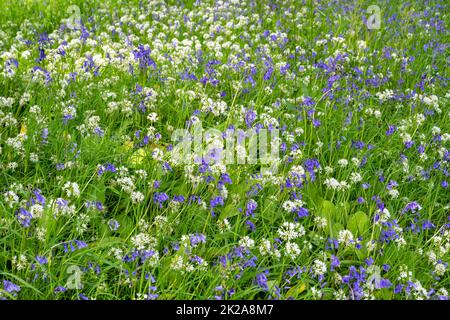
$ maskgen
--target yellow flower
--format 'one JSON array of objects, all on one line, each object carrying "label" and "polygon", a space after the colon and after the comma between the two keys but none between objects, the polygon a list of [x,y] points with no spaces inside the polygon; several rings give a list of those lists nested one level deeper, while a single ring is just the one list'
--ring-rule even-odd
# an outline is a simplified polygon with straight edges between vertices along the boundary
[{"label": "yellow flower", "polygon": [[26,135],[27,131],[27,128],[25,123],[22,123],[20,131],[20,134],[25,135]]},{"label": "yellow flower", "polygon": [[21,124],[20,134],[19,132],[20,138],[22,140],[24,140],[26,136],[27,130],[26,124],[24,123]]},{"label": "yellow flower", "polygon": [[138,165],[142,164],[142,163],[146,157],[149,157],[150,155],[149,151],[148,151],[143,148],[140,148],[134,152],[130,158],[130,163],[133,165]]},{"label": "yellow flower", "polygon": [[125,143],[124,141],[123,147],[125,151],[126,151],[130,150],[133,146],[133,142],[131,141],[126,141]]}]

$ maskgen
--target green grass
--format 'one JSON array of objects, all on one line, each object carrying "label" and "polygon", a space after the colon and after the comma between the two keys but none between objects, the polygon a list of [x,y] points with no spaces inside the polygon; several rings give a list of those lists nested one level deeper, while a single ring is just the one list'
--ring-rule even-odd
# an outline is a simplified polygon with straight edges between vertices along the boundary
[{"label": "green grass", "polygon": [[[145,294],[157,299],[208,299],[217,296],[228,299],[423,299],[448,298],[450,249],[448,171],[450,133],[448,35],[449,10],[446,1],[419,2],[379,1],[382,28],[370,31],[363,21],[371,1],[249,1],[219,7],[212,1],[117,1],[5,1],[0,4],[0,282],[0,299],[139,299]],[[280,151],[281,164],[272,178],[258,179],[261,164],[232,164],[225,166],[231,182],[223,193],[218,182],[225,179],[220,170],[206,171],[197,164],[182,165],[171,160],[172,131],[184,128],[193,115],[200,120],[204,129],[226,130],[230,125],[245,130],[249,109],[258,114],[251,126],[266,128],[270,122],[278,129],[286,151]],[[304,228],[305,234],[291,241],[301,250],[294,258],[285,253],[287,240],[279,241],[279,228],[287,221]],[[63,28],[70,5],[78,6],[85,31]],[[35,190],[46,199],[41,211],[26,224],[17,217],[21,210],[32,211],[32,202],[39,202]],[[283,209],[284,202],[300,198],[308,214],[305,218]],[[382,287],[370,285],[370,263],[381,269]],[[206,108],[208,99],[228,105],[225,111],[215,114]],[[293,166],[301,166],[305,172],[300,185],[291,184]],[[202,233],[207,241],[183,247],[183,238]],[[337,190],[326,186],[327,178],[347,182],[348,188]],[[79,267],[81,288],[71,288],[74,267]],[[69,196],[65,186],[69,181],[78,184],[79,195]],[[376,223],[379,207],[391,212],[385,223]],[[256,245],[248,250],[239,247],[244,236],[249,236]],[[347,246],[342,241],[342,231],[350,230],[355,241]],[[140,45],[149,45],[150,55],[137,60]],[[252,216],[244,214],[251,198],[258,204]],[[320,277],[311,267],[321,261],[327,268]],[[115,172],[98,173],[99,165],[114,164]],[[272,255],[263,254],[259,245],[269,239]],[[69,249],[73,240],[84,241],[86,247]],[[417,212],[403,210],[413,202],[421,205]],[[154,198],[163,193],[171,199],[160,204]],[[393,90],[393,96],[385,100],[379,98],[385,90]],[[58,209],[66,199],[71,212],[65,213]],[[156,148],[164,152],[161,160],[151,157]],[[202,267],[190,259],[198,256],[208,264]],[[211,202],[221,195],[224,204],[212,207]],[[307,167],[311,158],[321,165],[313,170]],[[135,236],[149,238],[140,249]],[[139,192],[143,199],[134,203],[131,192]],[[330,248],[330,240],[340,239],[339,248]],[[107,224],[114,220],[120,225],[116,231]],[[385,134],[390,125],[397,127],[392,135]],[[438,104],[427,103],[431,96],[437,96]],[[17,201],[8,200],[6,193],[17,195]],[[147,116],[154,112],[159,119],[152,122]],[[185,261],[181,268],[174,267],[177,259]],[[184,202],[173,201],[175,196],[184,196]],[[35,257],[46,257],[46,263],[39,263]],[[345,167],[338,164],[341,158],[349,162]],[[126,189],[126,179],[131,179],[131,190]],[[341,263],[331,269],[334,257]],[[8,281],[21,287],[13,291]],[[101,203],[103,210],[95,209],[95,202]],[[362,178],[351,182],[356,173]],[[411,274],[403,275],[404,265]],[[321,227],[318,218],[327,219]]]}]

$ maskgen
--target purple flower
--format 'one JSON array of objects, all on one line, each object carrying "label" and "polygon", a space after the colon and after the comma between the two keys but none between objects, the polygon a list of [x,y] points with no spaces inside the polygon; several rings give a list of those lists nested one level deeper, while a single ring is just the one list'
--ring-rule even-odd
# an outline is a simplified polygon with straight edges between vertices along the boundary
[{"label": "purple flower", "polygon": [[29,227],[31,222],[32,216],[32,215],[30,212],[23,208],[20,208],[16,213],[17,219],[18,219],[20,224],[24,227]]},{"label": "purple flower", "polygon": [[302,103],[306,106],[313,106],[315,103],[313,99],[311,97],[305,96],[304,98],[303,96],[303,100]]},{"label": "purple flower", "polygon": [[223,206],[224,204],[224,202],[223,197],[220,196],[216,196],[210,200],[211,211],[213,216],[215,216],[215,213],[214,208],[220,205]]},{"label": "purple flower", "polygon": [[90,300],[88,297],[80,293],[79,296],[79,300]]},{"label": "purple flower", "polygon": [[436,227],[435,226],[431,221],[427,220],[425,220],[422,225],[422,230],[432,229]]},{"label": "purple flower", "polygon": [[421,144],[417,149],[417,151],[420,153],[418,154],[423,154],[425,150],[425,147]]},{"label": "purple flower", "polygon": [[99,127],[96,127],[94,130],[94,132],[97,136],[102,137],[104,136],[104,130]]},{"label": "purple flower", "polygon": [[159,205],[159,208],[162,208],[162,203],[166,202],[169,198],[169,197],[166,193],[160,192],[162,193],[156,192],[153,197],[154,201],[154,203]]},{"label": "purple flower", "polygon": [[17,285],[12,282],[7,280],[3,280],[3,290],[8,293],[14,295],[16,293],[21,291],[21,287]]},{"label": "purple flower", "polygon": [[256,113],[252,110],[248,110],[245,115],[245,122],[247,127],[250,128],[252,124],[255,120],[257,116]]},{"label": "purple flower", "polygon": [[159,295],[155,293],[157,289],[157,287],[155,286],[151,286],[149,287],[148,300],[156,300],[159,296]]},{"label": "purple flower", "polygon": [[391,179],[387,185],[387,189],[389,190],[393,189],[393,188],[398,186],[398,183],[396,181],[392,180]]},{"label": "purple flower", "polygon": [[103,205],[100,201],[96,201],[95,204],[96,207],[98,211],[103,211],[104,209]]},{"label": "purple flower", "polygon": [[109,172],[116,173],[117,170],[116,169],[114,165],[110,163],[106,163],[103,165],[99,166],[98,172],[97,172],[100,177],[104,172]]},{"label": "purple flower", "polygon": [[173,201],[182,203],[183,202],[185,201],[185,197],[182,195],[176,195],[173,197]]},{"label": "purple flower", "polygon": [[391,136],[396,130],[396,126],[394,125],[389,125],[388,130],[386,132],[386,136]]},{"label": "purple flower", "polygon": [[392,286],[392,283],[387,279],[382,278],[378,281],[375,281],[375,287],[378,289],[388,288]]},{"label": "purple flower", "polygon": [[366,262],[367,266],[371,266],[372,265],[374,261],[372,257],[367,257],[369,258],[365,259],[365,264]]},{"label": "purple flower", "polygon": [[251,232],[254,232],[256,229],[256,227],[254,223],[249,220],[248,219],[245,223],[248,227]]},{"label": "purple flower", "polygon": [[267,274],[269,274],[269,272],[270,271],[266,270],[264,272],[257,274],[255,278],[255,282],[258,286],[259,287],[266,291],[269,289],[268,286],[268,281]]},{"label": "purple flower", "polygon": [[274,69],[271,67],[269,67],[265,73],[263,77],[263,80],[266,81],[270,80],[271,77],[273,73]]},{"label": "purple flower", "polygon": [[340,262],[337,256],[333,255],[331,255],[331,271],[334,271],[336,267],[339,267],[340,266]]},{"label": "purple flower", "polygon": [[37,255],[36,257],[36,261],[40,264],[43,265],[48,263],[48,261],[46,257]]},{"label": "purple flower", "polygon": [[247,202],[245,214],[247,216],[254,216],[254,212],[258,206],[256,201],[255,201],[252,199]]},{"label": "purple flower", "polygon": [[307,216],[308,216],[309,212],[308,209],[302,207],[298,207],[294,209],[294,212],[296,212],[298,216],[298,218],[303,218]]},{"label": "purple flower", "polygon": [[108,227],[109,227],[111,231],[116,231],[120,226],[120,225],[118,221],[114,219],[110,219],[108,222]]},{"label": "purple flower", "polygon": [[306,170],[307,171],[308,171],[311,177],[311,181],[314,181],[315,179],[315,169],[320,169],[321,167],[319,162],[317,159],[311,158],[313,159],[306,159],[304,162],[304,166]]},{"label": "purple flower", "polygon": [[407,141],[404,143],[406,148],[408,149],[412,147],[414,145],[414,141]]},{"label": "purple flower", "polygon": [[368,189],[370,186],[370,184],[368,183],[364,183],[361,185],[363,189]]},{"label": "purple flower", "polygon": [[316,127],[316,128],[320,126],[321,124],[320,120],[316,119],[313,119],[312,122],[314,127]]},{"label": "purple flower", "polygon": [[398,284],[394,289],[394,294],[399,294],[403,291],[404,285],[400,284]]},{"label": "purple flower", "polygon": [[326,250],[337,250],[339,247],[339,241],[336,239],[332,238],[328,238],[327,240],[328,244],[327,242],[325,245]]},{"label": "purple flower", "polygon": [[406,212],[411,211],[413,213],[422,209],[422,207],[417,202],[413,201],[413,202],[408,203],[402,211],[401,213],[404,214]]},{"label": "purple flower", "polygon": [[190,240],[190,244],[192,247],[196,247],[198,244],[202,243],[206,243],[206,236],[200,233],[195,233],[197,234],[191,235]]},{"label": "purple flower", "polygon": [[199,265],[202,265],[203,261],[204,260],[200,257],[196,255],[195,255],[189,259],[193,262],[196,262],[198,266]]},{"label": "purple flower", "polygon": [[353,141],[352,139],[352,145],[351,143],[352,148],[358,149],[360,150],[364,148],[365,144],[363,141]]},{"label": "purple flower", "polygon": [[58,286],[54,289],[54,293],[57,293],[64,292],[68,289],[62,286]]},{"label": "purple flower", "polygon": [[40,143],[44,144],[48,143],[48,136],[49,132],[47,128],[44,128],[41,133],[41,136],[42,142]]},{"label": "purple flower", "polygon": [[220,178],[220,179],[218,183],[218,187],[220,191],[224,185],[227,184],[232,184],[232,181],[228,173],[223,173]]},{"label": "purple flower", "polygon": [[87,247],[87,243],[83,241],[77,240],[72,240],[74,241],[70,241],[63,244],[64,250],[65,253],[69,252],[69,247],[71,252],[78,250],[76,249],[81,249]]},{"label": "purple flower", "polygon": [[151,66],[155,69],[157,68],[156,64],[150,55],[151,51],[150,48],[146,47],[143,45],[139,45],[137,49],[133,51],[134,58],[139,61],[139,66],[141,69],[145,69],[149,66]]}]

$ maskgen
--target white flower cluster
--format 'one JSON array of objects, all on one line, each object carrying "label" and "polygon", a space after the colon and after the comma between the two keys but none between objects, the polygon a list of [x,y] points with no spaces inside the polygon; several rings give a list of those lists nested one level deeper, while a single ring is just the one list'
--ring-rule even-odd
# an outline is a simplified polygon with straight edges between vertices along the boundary
[{"label": "white flower cluster", "polygon": [[329,189],[341,191],[342,190],[347,190],[349,187],[349,185],[345,180],[339,181],[337,179],[333,178],[326,178],[324,182],[324,185]]},{"label": "white flower cluster", "polygon": [[305,234],[305,230],[303,226],[297,223],[288,222],[284,222],[277,232],[281,239],[287,241],[295,240],[296,239],[301,237]]},{"label": "white flower cluster", "polygon": [[63,187],[64,192],[66,193],[67,197],[72,198],[70,197],[77,198],[80,196],[80,192],[78,184],[75,182],[66,182]]}]

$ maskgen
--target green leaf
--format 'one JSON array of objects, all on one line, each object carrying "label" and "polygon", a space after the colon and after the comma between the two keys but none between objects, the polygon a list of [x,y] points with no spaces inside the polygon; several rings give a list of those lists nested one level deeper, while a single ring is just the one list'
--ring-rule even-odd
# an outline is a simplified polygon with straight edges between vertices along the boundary
[{"label": "green leaf", "polygon": [[277,285],[277,281],[275,280],[269,280],[268,279],[267,284],[269,291],[271,291],[271,292],[275,290],[275,286]]},{"label": "green leaf", "polygon": [[360,211],[359,211],[352,215],[351,215],[347,224],[347,229],[351,231],[354,235],[362,235],[368,231],[370,226],[370,222],[368,217],[364,212]]},{"label": "green leaf", "polygon": [[305,200],[307,200],[307,203],[312,203],[315,207],[319,207],[322,202],[324,199],[320,197],[321,193],[315,185],[314,183],[307,183],[304,188],[304,192]]},{"label": "green leaf", "polygon": [[260,216],[264,219],[271,222],[275,221],[279,215],[279,209],[278,204],[274,200],[267,197],[264,200],[263,204],[265,205],[261,206]]},{"label": "green leaf", "polygon": [[386,288],[384,288],[380,290],[381,296],[384,300],[391,300],[393,295],[393,292]]},{"label": "green leaf", "polygon": [[120,226],[118,230],[117,230],[120,236],[125,238],[129,236],[133,233],[134,228],[134,224],[132,219],[124,215],[120,215],[122,216],[117,216],[116,219],[119,222]]},{"label": "green leaf", "polygon": [[106,248],[111,246],[123,243],[125,241],[121,238],[119,237],[109,236],[111,237],[106,237],[99,240],[95,242],[90,244],[90,247],[94,247],[101,248],[106,247]]},{"label": "green leaf", "polygon": [[217,247],[213,248],[207,249],[206,250],[204,254],[205,258],[208,259],[212,260],[218,258],[219,256],[223,256],[227,254],[229,251],[230,250],[229,247]]},{"label": "green leaf", "polygon": [[106,196],[105,195],[106,189],[105,185],[103,181],[101,181],[94,184],[92,184],[88,186],[87,191],[86,193],[90,195],[92,200],[99,201],[103,203],[105,203]]},{"label": "green leaf", "polygon": [[343,224],[337,223],[331,223],[332,237],[337,237],[339,233],[339,231],[343,230],[345,228],[341,225]]},{"label": "green leaf", "polygon": [[286,103],[287,109],[287,110],[291,111],[295,111],[299,109],[293,104],[289,102]]},{"label": "green leaf", "polygon": [[356,256],[361,260],[363,260],[368,257],[368,253],[367,248],[364,247],[360,249],[355,249]]},{"label": "green leaf", "polygon": [[219,220],[223,220],[237,215],[240,214],[239,210],[233,205],[229,204],[231,205],[227,205],[222,211],[219,217]]},{"label": "green leaf", "polygon": [[327,218],[327,219],[330,223],[335,218],[336,214],[336,208],[334,204],[330,201],[326,200],[323,200],[321,204],[321,208],[320,212],[321,216]]},{"label": "green leaf", "polygon": [[286,296],[287,297],[291,297],[295,299],[303,292],[306,290],[306,286],[304,283],[300,283],[292,287],[287,291]]}]

